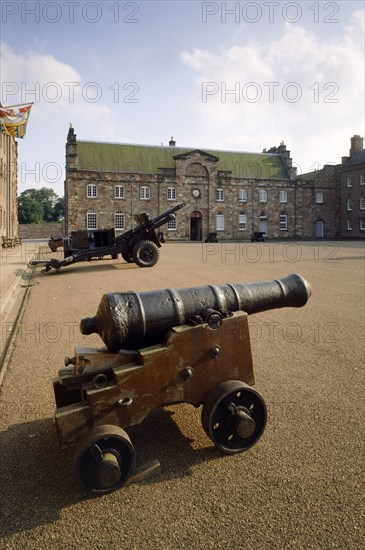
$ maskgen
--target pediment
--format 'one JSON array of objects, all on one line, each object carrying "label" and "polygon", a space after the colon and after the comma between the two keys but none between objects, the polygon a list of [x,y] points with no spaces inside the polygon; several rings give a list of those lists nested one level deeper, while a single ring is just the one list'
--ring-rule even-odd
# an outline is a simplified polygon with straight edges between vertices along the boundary
[{"label": "pediment", "polygon": [[219,161],[219,157],[217,157],[205,151],[197,149],[193,150],[192,150],[173,156],[174,160],[186,160],[193,157],[200,157],[205,160],[208,160],[212,162],[217,162]]}]

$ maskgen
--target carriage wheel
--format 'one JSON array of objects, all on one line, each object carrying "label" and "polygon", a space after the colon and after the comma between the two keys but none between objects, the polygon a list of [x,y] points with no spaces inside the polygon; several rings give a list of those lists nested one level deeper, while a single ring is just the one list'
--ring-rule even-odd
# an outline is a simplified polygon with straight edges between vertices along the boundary
[{"label": "carriage wheel", "polygon": [[205,432],[219,449],[228,454],[234,454],[245,450],[252,446],[259,439],[263,432],[266,424],[267,415],[265,403],[259,393],[241,381],[233,380],[222,383],[215,388],[203,405],[202,416],[202,422]]},{"label": "carriage wheel", "polygon": [[133,257],[128,252],[124,251],[121,254],[123,259],[128,263],[133,263]]},{"label": "carriage wheel", "polygon": [[159,258],[159,251],[157,245],[153,241],[146,240],[138,242],[133,249],[133,259],[136,264],[141,267],[151,267],[156,264]]},{"label": "carriage wheel", "polygon": [[93,428],[79,443],[75,451],[75,470],[76,476],[81,485],[88,491],[96,495],[100,495],[110,493],[125,485],[135,468],[135,451],[129,437],[125,431],[118,426],[110,425],[101,425]]}]

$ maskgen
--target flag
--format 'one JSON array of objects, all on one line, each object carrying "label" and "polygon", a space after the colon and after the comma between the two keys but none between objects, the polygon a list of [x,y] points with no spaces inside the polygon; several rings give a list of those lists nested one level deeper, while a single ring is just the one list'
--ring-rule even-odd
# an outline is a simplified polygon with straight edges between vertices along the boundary
[{"label": "flag", "polygon": [[30,113],[33,103],[28,104],[23,104],[6,107],[2,107],[0,103],[0,131],[12,136],[22,138],[25,136],[27,124]]}]

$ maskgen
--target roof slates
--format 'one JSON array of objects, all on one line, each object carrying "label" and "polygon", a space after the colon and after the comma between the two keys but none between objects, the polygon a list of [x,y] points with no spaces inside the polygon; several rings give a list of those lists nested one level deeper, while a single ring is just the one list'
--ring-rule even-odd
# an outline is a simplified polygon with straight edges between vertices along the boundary
[{"label": "roof slates", "polygon": [[[103,172],[119,172],[156,174],[159,168],[175,168],[174,156],[196,150],[187,148],[125,144],[119,144],[85,141],[77,141],[78,165],[79,170],[93,170]],[[232,177],[267,179],[289,179],[285,165],[281,155],[266,153],[253,153],[210,150],[206,149],[204,151],[219,158],[218,165],[218,170],[232,172]]]}]

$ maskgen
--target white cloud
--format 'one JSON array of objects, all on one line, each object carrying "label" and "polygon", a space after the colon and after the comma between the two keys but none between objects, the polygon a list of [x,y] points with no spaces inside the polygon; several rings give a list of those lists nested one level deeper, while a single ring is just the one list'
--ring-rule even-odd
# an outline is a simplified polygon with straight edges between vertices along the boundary
[{"label": "white cloud", "polygon": [[[291,150],[294,160],[301,165],[301,171],[308,171],[314,162],[340,162],[342,155],[346,154],[350,138],[354,133],[363,133],[363,127],[358,125],[364,120],[363,105],[364,76],[363,69],[363,12],[353,12],[351,25],[338,29],[330,38],[323,38],[299,25],[285,24],[282,36],[272,41],[257,43],[253,42],[241,47],[235,46],[216,53],[205,50],[184,51],[181,55],[181,61],[196,72],[194,91],[187,100],[186,109],[192,111],[208,144],[219,135],[223,148],[232,148],[257,150],[279,144],[282,138]],[[227,90],[236,90],[237,94],[228,94]],[[257,83],[255,97],[255,86],[248,83]]]},{"label": "white cloud", "polygon": [[97,124],[103,133],[106,139],[112,139],[116,135],[118,126],[114,123],[112,110],[103,100],[106,92],[101,82],[85,82],[79,72],[72,66],[57,59],[52,55],[35,51],[29,51],[22,55],[18,54],[6,44],[2,43],[1,100],[4,105],[28,102],[34,102],[31,121],[33,125],[40,122],[56,126],[70,122],[76,122],[87,129]]},{"label": "white cloud", "polygon": [[32,51],[20,54],[6,44],[2,42],[1,93],[0,101],[5,105],[34,102],[29,121],[25,139],[19,141],[18,178],[18,193],[30,187],[39,188],[45,186],[53,188],[59,196],[63,195],[65,144],[69,123],[73,124],[76,129],[80,129],[83,136],[90,136],[96,139],[113,140],[117,139],[119,126],[113,109],[108,106],[105,99],[106,91],[101,82],[85,82],[80,72],[70,65],[61,61],[50,54]]}]

